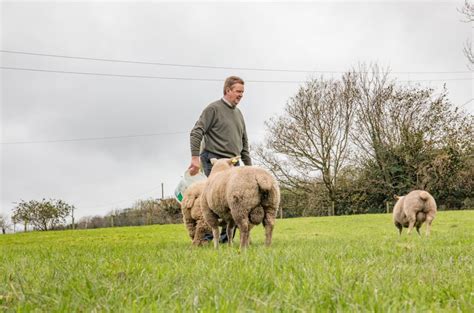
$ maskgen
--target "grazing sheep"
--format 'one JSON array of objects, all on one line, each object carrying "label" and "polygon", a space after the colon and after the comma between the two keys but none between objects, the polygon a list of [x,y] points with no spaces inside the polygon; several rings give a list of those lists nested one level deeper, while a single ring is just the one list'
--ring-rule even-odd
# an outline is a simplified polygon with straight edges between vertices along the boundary
[{"label": "grazing sheep", "polygon": [[437,210],[436,202],[432,196],[428,192],[420,190],[415,190],[404,196],[400,197],[396,196],[394,197],[398,200],[395,205],[393,211],[393,220],[396,227],[397,227],[401,236],[402,227],[408,228],[408,233],[409,235],[412,231],[415,226],[419,235],[420,233],[419,229],[426,220],[427,225],[426,230],[426,235],[429,236],[432,222],[435,217]]},{"label": "grazing sheep", "polygon": [[228,245],[232,245],[232,235],[237,224],[240,231],[240,248],[246,248],[249,243],[249,232],[253,225],[259,225],[262,221],[265,228],[266,246],[271,245],[272,236],[275,220],[276,212],[279,206],[280,198],[280,193],[277,181],[270,173],[263,169],[251,166],[235,167],[233,165],[239,157],[229,159],[211,159],[213,167],[203,191],[201,198],[201,205],[204,218],[211,227],[214,238],[214,246],[218,248],[218,219],[220,218],[227,223],[227,235],[229,239]]},{"label": "grazing sheep", "polygon": [[181,204],[181,208],[183,216],[183,220],[193,244],[197,246],[201,245],[205,242],[204,235],[211,232],[211,227],[204,221],[202,214],[200,197],[206,183],[206,181],[200,181],[194,183],[188,187],[185,191],[183,195],[183,199]]}]

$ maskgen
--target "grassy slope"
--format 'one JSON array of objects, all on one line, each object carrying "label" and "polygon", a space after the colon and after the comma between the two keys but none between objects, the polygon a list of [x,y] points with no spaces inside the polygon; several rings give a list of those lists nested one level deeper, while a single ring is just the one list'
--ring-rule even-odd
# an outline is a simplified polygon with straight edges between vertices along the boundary
[{"label": "grassy slope", "polygon": [[474,211],[440,212],[435,220],[430,239],[416,235],[399,237],[389,215],[369,215],[278,220],[274,234],[274,243],[270,249],[263,247],[263,227],[252,230],[253,244],[247,252],[241,254],[237,247],[222,246],[217,252],[210,247],[191,248],[183,225],[171,225],[56,232],[41,232],[0,236],[0,310],[81,311],[221,311],[371,311],[385,312],[412,311],[474,311]]}]

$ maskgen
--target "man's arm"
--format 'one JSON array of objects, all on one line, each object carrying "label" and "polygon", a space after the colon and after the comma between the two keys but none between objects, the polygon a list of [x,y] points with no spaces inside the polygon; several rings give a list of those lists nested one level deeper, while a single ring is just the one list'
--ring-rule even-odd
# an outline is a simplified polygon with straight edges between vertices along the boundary
[{"label": "man's arm", "polygon": [[199,171],[201,166],[200,161],[200,157],[198,156],[192,156],[191,163],[189,167],[188,168],[190,175],[192,176],[196,175]]},{"label": "man's arm", "polygon": [[241,154],[241,158],[244,164],[250,166],[252,165],[252,162],[250,156],[249,150],[248,139],[246,131],[246,130],[245,126],[244,129],[242,138],[243,148]]},{"label": "man's arm", "polygon": [[193,128],[190,133],[190,143],[191,155],[192,157],[190,166],[188,168],[191,175],[197,174],[200,168],[200,158],[199,158],[201,142],[204,135],[208,130],[212,124],[214,118],[215,112],[212,108],[208,106],[204,110]]}]

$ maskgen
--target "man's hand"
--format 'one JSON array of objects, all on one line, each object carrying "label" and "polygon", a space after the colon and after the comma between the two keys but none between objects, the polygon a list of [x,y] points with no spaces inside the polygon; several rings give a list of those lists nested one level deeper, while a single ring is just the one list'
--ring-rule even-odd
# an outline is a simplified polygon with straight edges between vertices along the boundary
[{"label": "man's hand", "polygon": [[188,169],[191,176],[193,176],[195,175],[199,172],[200,168],[200,157],[198,156],[192,156],[191,164],[190,165]]}]

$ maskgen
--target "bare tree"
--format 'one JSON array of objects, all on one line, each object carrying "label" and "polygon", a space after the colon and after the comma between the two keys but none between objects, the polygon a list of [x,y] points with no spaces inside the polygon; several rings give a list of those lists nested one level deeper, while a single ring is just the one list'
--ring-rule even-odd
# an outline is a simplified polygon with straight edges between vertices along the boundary
[{"label": "bare tree", "polygon": [[312,191],[316,181],[322,181],[332,202],[336,201],[336,194],[338,174],[348,160],[349,148],[349,133],[353,122],[355,96],[353,87],[354,81],[352,72],[343,76],[341,81],[335,80],[313,79],[300,88],[295,96],[291,98],[286,106],[284,114],[270,120],[266,124],[269,135],[265,141],[265,146],[260,146],[256,148],[257,159],[272,171],[283,185],[301,190]]},{"label": "bare tree", "polygon": [[[374,182],[388,197],[396,192],[397,177],[398,173],[393,167],[397,157],[395,151],[402,145],[406,147],[411,145],[412,150],[417,149],[420,138],[424,136],[424,131],[429,129],[435,130],[436,125],[426,125],[426,117],[433,99],[433,89],[414,88],[402,88],[395,85],[395,81],[389,78],[390,70],[381,68],[375,64],[368,65],[362,64],[354,72],[357,92],[355,126],[352,137],[355,144],[358,148],[358,155],[359,163],[364,164],[374,163],[381,179]],[[403,157],[405,158],[417,153],[417,151],[412,151],[412,155],[405,150]],[[410,168],[411,172],[415,173],[418,168]],[[436,131],[432,131],[435,136]]]},{"label": "bare tree", "polygon": [[0,214],[0,227],[2,231],[3,234],[6,234],[6,231],[11,227],[11,223],[9,221],[8,217],[6,215],[2,214]]},{"label": "bare tree", "polygon": [[[472,23],[474,20],[474,4],[471,3],[467,0],[465,0],[464,6],[459,10],[458,10],[464,17],[463,22],[468,23]],[[468,38],[464,46],[463,50],[470,64],[470,66],[474,65],[474,52],[472,49],[472,42],[471,38]]]},{"label": "bare tree", "polygon": [[381,69],[376,65],[359,65],[359,69],[352,72],[357,76],[356,83],[356,88],[358,91],[356,102],[357,106],[355,122],[355,131],[352,137],[359,149],[359,155],[368,160],[375,160],[382,173],[385,182],[388,184],[391,180],[386,169],[387,165],[383,157],[384,147],[391,138],[392,130],[388,129],[386,118],[388,114],[385,104],[391,96],[394,88],[393,83],[388,80],[389,71]]},{"label": "bare tree", "polygon": [[[395,190],[394,184],[393,163],[394,149],[402,144],[407,145],[411,142],[416,149],[414,141],[424,135],[425,130],[434,130],[437,125],[426,125],[426,118],[432,102],[437,100],[432,97],[433,89],[411,88],[405,88],[397,87],[394,81],[389,78],[389,70],[380,68],[375,64],[369,66],[362,64],[359,69],[354,71],[358,93],[356,110],[355,127],[352,138],[358,149],[359,162],[375,162],[382,179],[380,188],[388,194],[393,194]],[[412,169],[415,173],[417,168]]]},{"label": "bare tree", "polygon": [[[370,192],[384,194],[387,200],[395,193],[405,192],[414,188],[426,188],[434,190],[449,188],[448,182],[460,172],[464,170],[465,158],[472,147],[472,117],[460,111],[448,101],[446,87],[439,93],[433,89],[416,86],[397,86],[388,78],[389,70],[381,70],[375,65],[368,66],[362,65],[355,72],[358,95],[356,100],[357,106],[353,139],[358,149],[361,166],[377,171],[370,176],[374,179]],[[451,170],[452,176],[444,175]]]}]

